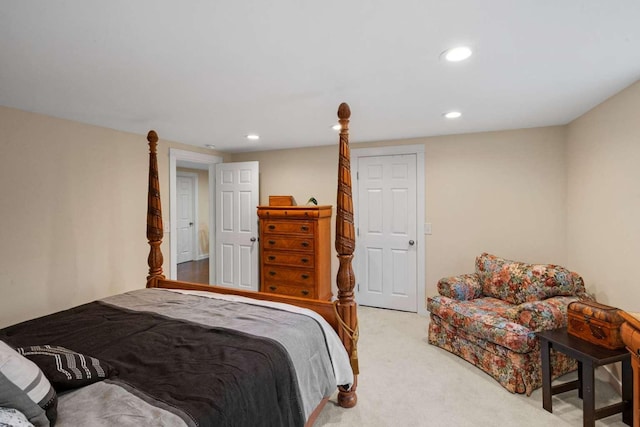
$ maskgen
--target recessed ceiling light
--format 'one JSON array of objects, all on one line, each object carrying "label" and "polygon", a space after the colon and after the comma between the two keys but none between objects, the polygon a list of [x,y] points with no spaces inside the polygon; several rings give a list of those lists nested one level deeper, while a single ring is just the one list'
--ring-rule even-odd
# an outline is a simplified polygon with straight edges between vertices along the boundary
[{"label": "recessed ceiling light", "polygon": [[340,124],[336,124],[332,126],[332,129],[336,131],[337,131],[341,130],[341,126]]},{"label": "recessed ceiling light", "polygon": [[442,114],[445,115],[443,116],[449,119],[453,119],[461,117],[462,114],[460,112],[456,111],[452,111]]},{"label": "recessed ceiling light", "polygon": [[246,137],[247,139],[252,140],[259,140],[259,135],[255,134],[248,134]]},{"label": "recessed ceiling light", "polygon": [[205,147],[211,149],[215,149],[215,145],[211,144],[205,144]]},{"label": "recessed ceiling light", "polygon": [[452,48],[445,51],[440,55],[448,61],[453,62],[457,62],[462,61],[468,58],[473,54],[470,48],[466,46],[460,46],[458,47]]}]

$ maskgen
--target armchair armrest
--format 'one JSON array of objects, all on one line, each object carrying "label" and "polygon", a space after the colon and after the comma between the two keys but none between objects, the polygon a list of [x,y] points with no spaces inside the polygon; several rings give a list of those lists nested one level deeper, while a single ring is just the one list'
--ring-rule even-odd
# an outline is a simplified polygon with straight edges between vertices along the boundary
[{"label": "armchair armrest", "polygon": [[475,273],[456,276],[446,277],[439,280],[437,286],[439,294],[457,300],[470,300],[478,298],[482,296],[482,288],[479,281],[479,276]]},{"label": "armchair armrest", "polygon": [[538,301],[526,302],[511,308],[506,312],[506,317],[512,321],[526,327],[535,332],[559,328],[567,326],[567,307],[569,303],[580,299],[575,296],[558,296]]}]

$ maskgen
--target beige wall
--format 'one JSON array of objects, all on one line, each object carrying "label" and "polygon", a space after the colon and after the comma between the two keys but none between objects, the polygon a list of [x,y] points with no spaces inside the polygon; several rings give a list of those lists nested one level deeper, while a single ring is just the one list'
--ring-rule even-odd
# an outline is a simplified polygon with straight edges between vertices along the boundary
[{"label": "beige wall", "polygon": [[176,168],[176,172],[186,172],[196,174],[198,178],[198,233],[197,239],[198,243],[198,250],[197,257],[202,258],[207,257],[209,253],[209,176],[208,171],[198,169],[184,168]]},{"label": "beige wall", "polygon": [[[640,83],[636,83],[567,126],[427,138],[354,145],[354,148],[400,144],[425,144],[426,221],[433,224],[433,234],[426,237],[426,294],[433,295],[439,277],[472,271],[474,257],[483,251],[531,262],[552,262],[566,265],[584,276],[588,289],[602,301],[633,311],[640,311],[640,292],[635,282],[635,265],[640,256],[640,167],[640,123],[635,116],[640,109]],[[145,234],[147,159],[146,137],[0,107],[0,219],[0,327],[123,291],[145,286],[147,249]],[[267,204],[269,194],[292,194],[301,205],[312,195],[322,204],[336,205],[337,144],[336,146],[227,155],[225,161],[259,160],[261,175],[261,203]],[[164,218],[168,219],[168,147],[174,147],[208,154],[212,151],[161,140],[158,148]],[[162,248],[168,266],[169,248],[167,237]]]},{"label": "beige wall", "polygon": [[[524,261],[566,263],[565,221],[566,209],[565,127],[552,127],[535,129],[425,138],[369,144],[353,144],[351,149],[375,146],[421,144],[425,145],[426,222],[432,223],[433,235],[426,236],[426,284],[426,295],[436,294],[436,281],[443,276],[473,271],[475,257],[484,251]],[[321,204],[335,204],[337,183],[337,145],[327,147],[238,154],[231,157],[233,161],[259,160],[260,164],[261,203],[267,204],[269,194],[292,194],[301,205],[313,194]],[[332,275],[337,274],[337,262],[334,258]]]},{"label": "beige wall", "polygon": [[313,195],[320,205],[335,205],[336,200],[337,178],[338,165],[337,161],[338,145],[329,146],[295,149],[233,154],[230,161],[237,162],[258,160],[260,171],[260,204],[268,205],[270,195],[293,195],[298,205],[304,205]]},{"label": "beige wall", "polygon": [[[124,291],[144,287],[147,273],[146,206],[148,152],[145,136],[116,131],[7,108],[0,107],[0,224],[0,327]],[[174,147],[207,153],[212,151],[160,140],[159,161],[163,205],[168,216],[168,148]],[[164,239],[163,251],[168,261],[168,240]]]},{"label": "beige wall", "polygon": [[[334,216],[331,223],[332,245],[332,278],[337,274],[338,262],[333,244],[335,233],[335,209],[337,194],[337,172],[338,168],[337,159],[338,148],[337,144],[333,146],[329,146],[295,149],[233,154],[230,161],[237,162],[259,160],[260,197],[260,205],[269,205],[269,195],[292,195],[298,205],[305,205],[310,197],[315,197],[319,205],[332,205]],[[337,288],[333,279],[333,294],[337,296]]]},{"label": "beige wall", "polygon": [[600,301],[634,312],[640,312],[640,286],[636,275],[640,255],[640,81],[636,83],[598,106],[569,125],[567,142],[568,164],[568,264],[583,275],[588,286]]},{"label": "beige wall", "polygon": [[440,277],[473,271],[475,257],[483,252],[527,262],[564,264],[566,260],[565,222],[566,178],[564,137],[565,133],[562,127],[545,128],[429,138],[425,140],[426,200],[427,222],[433,223],[433,235],[427,236],[426,275],[427,296],[437,294],[436,285]]}]

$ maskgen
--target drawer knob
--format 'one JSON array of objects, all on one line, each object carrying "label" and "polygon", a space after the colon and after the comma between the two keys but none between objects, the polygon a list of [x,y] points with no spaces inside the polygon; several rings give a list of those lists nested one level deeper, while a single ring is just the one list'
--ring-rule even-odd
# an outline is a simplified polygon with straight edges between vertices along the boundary
[{"label": "drawer knob", "polygon": [[306,258],[302,258],[301,261],[303,263],[308,263],[309,261],[310,260]]},{"label": "drawer knob", "polygon": [[272,224],[267,227],[271,230],[273,230],[277,227],[276,226]]},{"label": "drawer knob", "polygon": [[268,244],[269,243],[271,245],[275,245],[276,243],[277,242],[273,240],[269,240]]},{"label": "drawer knob", "polygon": [[278,288],[275,286],[269,286],[269,289],[273,291],[274,291]]},{"label": "drawer knob", "polygon": [[309,293],[309,291],[307,290],[303,290],[301,291],[302,295],[303,295],[307,296]]},{"label": "drawer knob", "polygon": [[301,226],[301,230],[304,231],[308,231],[309,229],[309,227],[305,225],[303,226]]},{"label": "drawer knob", "polygon": [[274,271],[269,271],[269,275],[274,276],[276,275],[276,272]]},{"label": "drawer knob", "polygon": [[302,279],[308,279],[309,277],[309,275],[307,274],[303,274],[301,275]]},{"label": "drawer knob", "polygon": [[301,246],[305,247],[305,248],[309,246],[309,243],[305,241],[306,242],[302,242],[301,245]]},{"label": "drawer knob", "polygon": [[271,255],[267,257],[269,258],[268,259],[272,261],[276,259],[276,257],[272,255]]}]

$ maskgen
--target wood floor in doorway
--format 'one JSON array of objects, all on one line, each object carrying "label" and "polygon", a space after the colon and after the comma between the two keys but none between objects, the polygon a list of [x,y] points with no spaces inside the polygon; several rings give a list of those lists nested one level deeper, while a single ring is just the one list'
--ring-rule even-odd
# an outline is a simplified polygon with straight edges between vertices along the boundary
[{"label": "wood floor in doorway", "polygon": [[184,262],[177,265],[177,280],[186,281],[196,283],[200,283],[209,284],[209,259],[207,258],[201,260]]}]

